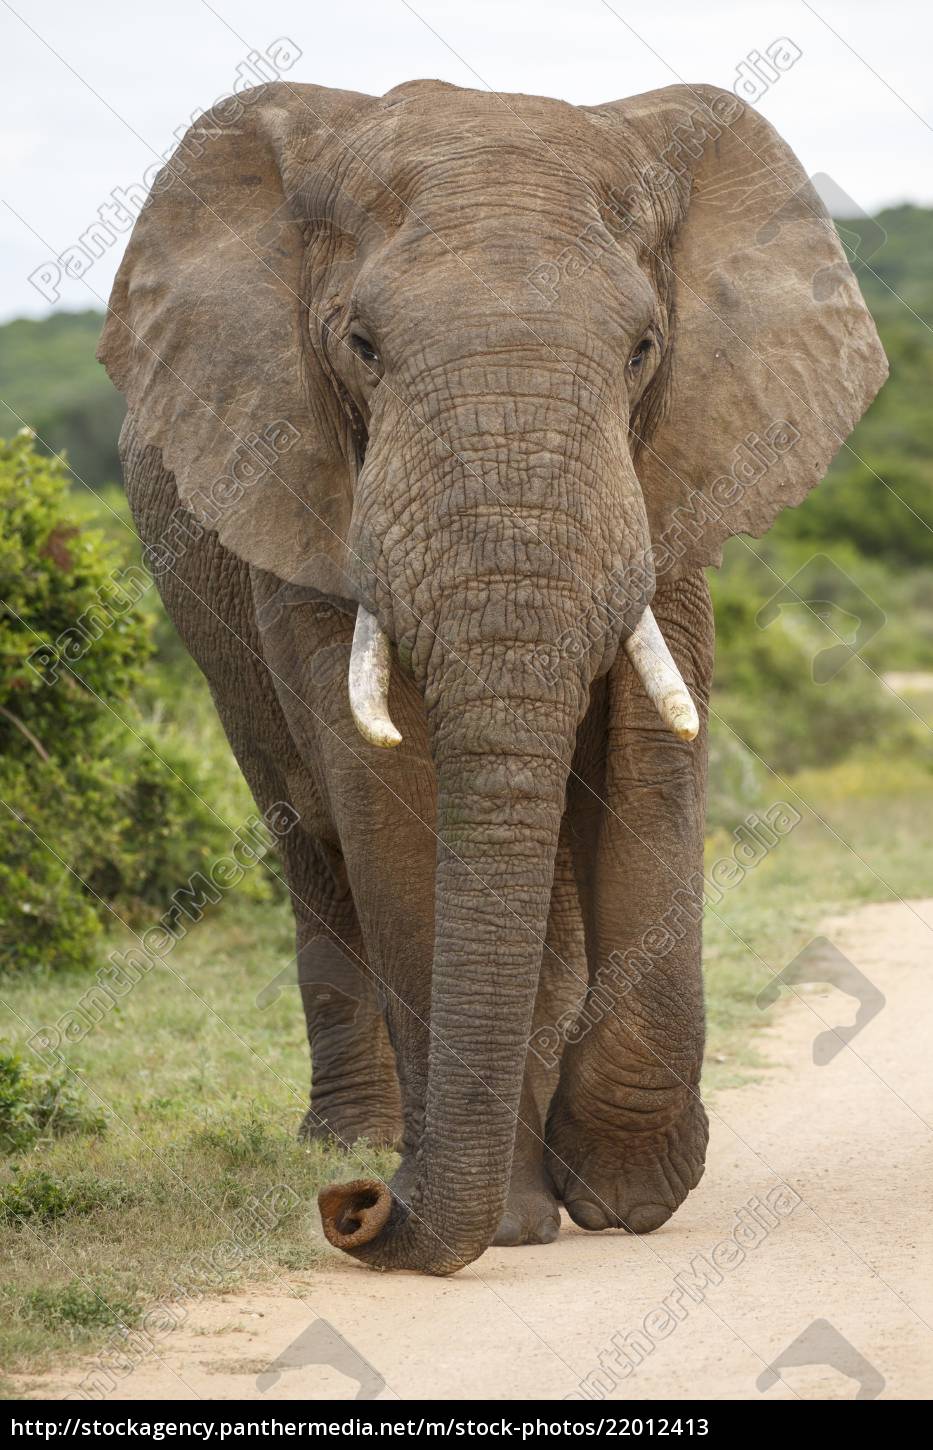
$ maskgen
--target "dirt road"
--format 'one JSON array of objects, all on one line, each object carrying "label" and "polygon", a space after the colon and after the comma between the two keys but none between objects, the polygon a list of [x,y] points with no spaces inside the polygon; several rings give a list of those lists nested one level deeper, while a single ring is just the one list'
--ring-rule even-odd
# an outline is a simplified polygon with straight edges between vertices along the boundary
[{"label": "dirt road", "polygon": [[[372,1273],[335,1254],[326,1267],[294,1282],[294,1296],[264,1286],[200,1306],[113,1393],[113,1398],[250,1398],[263,1401],[362,1397],[443,1399],[461,1397],[637,1400],[661,1397],[768,1398],[930,1397],[933,1386],[933,1049],[930,1021],[933,901],[872,905],[823,926],[830,943],[812,960],[851,964],[843,978],[864,1000],[865,1026],[843,1047],[819,1034],[855,1021],[856,1002],[835,988],[801,985],[767,1016],[761,1044],[774,1065],[755,1084],[720,1094],[711,1110],[711,1150],[705,1180],[671,1222],[651,1237],[585,1233],[568,1224],[553,1246],[492,1251],[452,1280]],[[27,1394],[72,1394],[91,1366],[23,1384]]]}]

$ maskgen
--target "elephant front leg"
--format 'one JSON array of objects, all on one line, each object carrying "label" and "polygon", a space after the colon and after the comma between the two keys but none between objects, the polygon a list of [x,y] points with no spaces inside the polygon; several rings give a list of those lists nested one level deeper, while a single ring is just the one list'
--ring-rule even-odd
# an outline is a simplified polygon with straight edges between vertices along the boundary
[{"label": "elephant front leg", "polygon": [[392,714],[404,737],[397,750],[383,750],[363,742],[350,713],[346,686],[350,638],[344,647],[319,660],[311,699],[322,725],[316,732],[315,747],[334,816],[360,936],[360,952],[365,955],[394,1062],[402,1128],[398,1144],[401,1161],[391,1185],[396,1198],[418,1216],[414,1194],[425,1123],[425,1098],[431,1039],[431,978],[434,943],[434,884],[437,850],[435,785],[422,702],[410,680],[397,671],[393,676]]},{"label": "elephant front leg", "polygon": [[593,712],[583,750],[572,802],[577,870],[583,899],[590,987],[581,1014],[567,1034],[560,1079],[548,1119],[548,1169],[573,1220],[586,1229],[621,1228],[645,1233],[664,1223],[698,1182],[704,1166],[709,1127],[699,1093],[704,1036],[701,948],[706,751],[705,707],[712,664],[712,621],[705,581],[698,575],[658,593],[654,611],[704,720],[698,739],[688,744],[665,732],[624,655],[617,660]]},{"label": "elephant front leg", "polygon": [[312,1066],[311,1102],[300,1131],[308,1139],[330,1139],[347,1148],[362,1137],[375,1146],[398,1146],[401,1134],[402,1113],[395,1061],[384,1018],[382,999],[364,959],[362,938],[352,907],[330,933],[318,919],[297,922],[297,954],[298,980],[305,1014]]}]

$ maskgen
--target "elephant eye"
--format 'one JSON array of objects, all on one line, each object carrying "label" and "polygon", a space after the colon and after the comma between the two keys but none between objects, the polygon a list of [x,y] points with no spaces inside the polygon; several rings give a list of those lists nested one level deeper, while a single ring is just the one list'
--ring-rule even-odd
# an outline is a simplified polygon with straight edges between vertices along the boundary
[{"label": "elephant eye", "polygon": [[642,368],[652,349],[653,341],[651,335],[646,335],[638,344],[630,356],[628,362],[628,367],[632,372],[636,373]]},{"label": "elephant eye", "polygon": [[352,332],[349,338],[349,345],[353,352],[365,363],[371,367],[379,366],[380,360],[378,352],[367,338],[358,332]]}]

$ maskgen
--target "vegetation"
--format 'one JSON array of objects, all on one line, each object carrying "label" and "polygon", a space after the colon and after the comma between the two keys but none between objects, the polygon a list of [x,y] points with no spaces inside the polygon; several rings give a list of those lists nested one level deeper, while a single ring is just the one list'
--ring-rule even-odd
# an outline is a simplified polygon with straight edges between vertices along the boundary
[{"label": "vegetation", "polygon": [[[151,926],[192,872],[224,849],[252,808],[201,681],[147,588],[68,664],[62,641],[114,578],[139,562],[115,479],[116,403],[91,354],[101,318],[86,313],[0,327],[0,391],[54,449],[65,443],[91,494],[12,418],[0,425],[12,437],[0,456],[0,797],[14,812],[0,857],[0,992],[5,1006],[0,1087],[0,1358],[12,1370],[38,1366],[71,1348],[88,1349],[132,1328],[156,1305],[223,1291],[242,1277],[300,1277],[314,1267],[320,1240],[313,1195],[325,1178],[391,1171],[391,1157],[359,1144],[344,1165],[337,1150],[298,1144],[293,1134],[307,1101],[307,1052],[297,992],[287,990],[261,1009],[256,999],[293,956],[290,915],[270,875],[253,873],[153,971],[77,1033],[64,1031],[111,952],[133,944],[127,929]],[[713,584],[719,634],[712,722],[708,868],[732,852],[743,822],[784,801],[801,819],[706,915],[710,1087],[714,1094],[754,1070],[758,992],[815,935],[824,916],[865,900],[930,893],[922,868],[933,847],[933,787],[928,740],[933,714],[933,418],[927,405],[933,376],[933,212],[905,206],[879,216],[888,237],[859,273],[891,361],[892,379],[817,491],[762,541],[733,540]],[[272,1218],[257,1210],[271,1184],[284,1192]],[[64,1062],[44,1049],[38,1031],[56,1035]]]},{"label": "vegetation", "polygon": [[68,1071],[39,1072],[25,1063],[20,1055],[2,1050],[0,1044],[0,1155],[23,1154],[38,1142],[78,1134],[98,1134],[104,1131],[107,1121],[102,1113],[87,1106],[85,1095]]},{"label": "vegetation", "polygon": [[41,320],[19,319],[0,328],[0,395],[9,406],[0,404],[0,436],[12,436],[24,423],[33,428],[48,451],[68,450],[69,459],[77,474],[95,488],[120,481],[117,440],[125,411],[124,402],[94,358],[104,314],[91,310],[83,312],[57,312]]},{"label": "vegetation", "polygon": [[[0,971],[21,972],[93,965],[103,925],[115,919],[133,924],[170,907],[172,895],[201,867],[228,851],[233,831],[251,814],[251,802],[211,722],[211,753],[201,754],[202,732],[160,723],[152,711],[162,708],[154,699],[147,713],[143,680],[152,655],[157,605],[148,576],[133,562],[127,535],[117,541],[86,525],[72,505],[67,471],[58,459],[40,456],[26,431],[0,447],[0,792],[7,824],[0,864]],[[258,872],[243,889],[268,898],[270,877]],[[195,701],[204,697],[195,678],[190,687]]]},{"label": "vegetation", "polygon": [[[298,1281],[315,1267],[323,1244],[315,1203],[321,1185],[345,1174],[392,1173],[393,1155],[360,1142],[347,1162],[338,1150],[297,1142],[296,1129],[307,1104],[308,1069],[303,1017],[294,987],[258,1010],[257,997],[293,956],[291,913],[282,901],[262,908],[238,898],[178,945],[168,970],[144,977],[113,1014],[66,1054],[73,1083],[91,1112],[107,1112],[106,1133],[88,1121],[83,1131],[46,1137],[29,1151],[10,1154],[0,1176],[0,1362],[8,1372],[41,1367],[72,1346],[92,1347],[109,1341],[113,1324],[148,1315],[155,1306],[224,1292],[243,1278]],[[58,1021],[71,1011],[87,985],[86,971],[65,969],[50,978],[24,974],[0,988],[14,1021],[35,1028]]]}]

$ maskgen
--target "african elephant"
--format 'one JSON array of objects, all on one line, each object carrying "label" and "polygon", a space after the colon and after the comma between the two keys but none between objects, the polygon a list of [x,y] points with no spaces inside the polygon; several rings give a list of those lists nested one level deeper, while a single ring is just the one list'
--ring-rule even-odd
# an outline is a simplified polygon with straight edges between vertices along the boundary
[{"label": "african elephant", "polygon": [[[585,1229],[655,1230],[677,1208],[702,1175],[708,1126],[698,1091],[704,1031],[700,958],[707,704],[714,631],[703,567],[718,563],[727,536],[762,533],[782,507],[800,503],[883,383],[886,360],[831,223],[796,159],[767,122],[727,91],[682,85],[595,107],[418,81],[378,97],[275,82],[221,103],[194,123],[141,212],[115,284],[99,355],[130,406],[121,444],[127,492],[166,606],[209,683],[232,748],[261,809],[287,799],[301,818],[281,847],[292,898],[314,1073],[306,1132],[399,1143],[402,1163],[389,1187],[369,1174],[320,1194],[327,1238],[370,1266],[450,1274],[491,1245],[551,1241],[561,1203]],[[528,1051],[558,1023],[561,1054]]]}]

